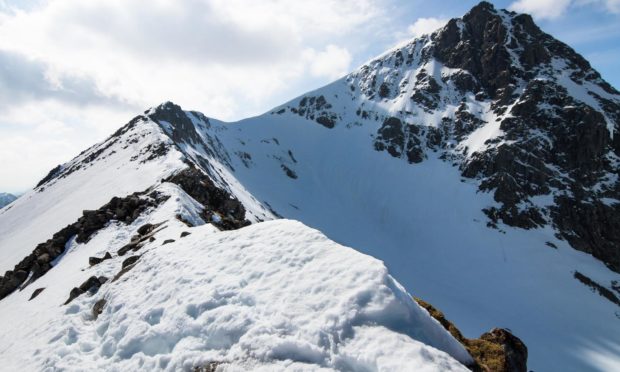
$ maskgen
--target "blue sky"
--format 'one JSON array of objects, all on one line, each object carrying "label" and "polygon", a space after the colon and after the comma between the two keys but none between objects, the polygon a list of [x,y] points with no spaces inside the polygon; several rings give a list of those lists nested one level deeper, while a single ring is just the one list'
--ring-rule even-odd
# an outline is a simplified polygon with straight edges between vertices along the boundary
[{"label": "blue sky", "polygon": [[[524,2],[517,9],[534,15],[537,24],[546,32],[569,45],[591,62],[604,78],[616,88],[620,87],[620,34],[620,0],[603,1],[589,0],[533,0]],[[395,6],[400,7],[397,23],[403,27],[419,18],[432,18],[447,19],[461,16],[480,1],[454,0],[432,1],[418,0],[394,2]],[[499,8],[509,9],[520,1],[503,0],[501,1],[489,1]],[[547,9],[552,9],[558,14],[548,14]],[[535,4],[528,7],[528,3]]]},{"label": "blue sky", "polygon": [[[31,187],[53,167],[68,160],[87,147],[103,139],[138,113],[169,99],[188,109],[197,110],[215,118],[233,120],[259,114],[300,94],[328,83],[396,44],[438,27],[449,18],[462,16],[478,1],[368,0],[316,0],[310,1],[252,0],[0,0],[0,177],[0,191],[21,192]],[[533,14],[542,29],[570,45],[587,58],[611,85],[620,87],[620,0],[514,0],[492,2],[499,8],[509,8]]]}]

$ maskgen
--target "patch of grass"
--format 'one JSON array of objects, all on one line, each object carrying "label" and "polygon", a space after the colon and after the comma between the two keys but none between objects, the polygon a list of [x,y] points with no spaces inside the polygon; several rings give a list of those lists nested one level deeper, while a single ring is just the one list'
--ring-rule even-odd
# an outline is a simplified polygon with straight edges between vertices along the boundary
[{"label": "patch of grass", "polygon": [[[474,360],[474,364],[467,367],[473,371],[478,372],[511,372],[515,370],[507,359],[507,351],[497,338],[492,332],[483,334],[479,339],[469,339],[463,336],[459,329],[453,323],[448,320],[442,312],[424,300],[414,297],[415,301],[422,307],[434,318],[457,340],[465,347]],[[499,332],[507,332],[504,329]]]}]

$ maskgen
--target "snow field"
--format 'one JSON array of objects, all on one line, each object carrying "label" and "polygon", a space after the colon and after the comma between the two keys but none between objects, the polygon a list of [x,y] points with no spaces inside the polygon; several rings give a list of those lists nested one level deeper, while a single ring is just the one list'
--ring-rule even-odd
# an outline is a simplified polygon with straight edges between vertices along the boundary
[{"label": "snow field", "polygon": [[[457,361],[468,362],[471,358],[460,344],[412,300],[411,296],[392,278],[380,261],[332,242],[319,232],[295,221],[283,220],[259,223],[237,231],[219,232],[210,224],[189,228],[170,216],[179,213],[198,222],[198,204],[173,184],[163,184],[157,189],[172,195],[168,201],[130,226],[113,223],[95,235],[89,243],[71,246],[55,268],[22,292],[15,293],[0,303],[0,317],[6,321],[0,340],[2,358],[7,368],[29,368],[35,370],[187,370],[212,362],[219,362],[221,370],[369,370],[466,371],[465,367]],[[116,282],[106,282],[95,295],[84,294],[62,307],[71,289],[93,275],[112,277],[120,270],[120,263],[133,253],[88,268],[88,256],[101,256],[107,251],[113,253],[125,244],[141,224],[158,222],[167,215],[168,221],[151,242],[135,254],[142,255],[134,267]],[[108,302],[96,321],[92,315],[92,306],[102,298]],[[32,291],[39,287],[47,287],[36,299],[27,301]],[[175,239],[173,243],[161,245],[165,239]],[[180,239],[184,230],[192,234]]]}]

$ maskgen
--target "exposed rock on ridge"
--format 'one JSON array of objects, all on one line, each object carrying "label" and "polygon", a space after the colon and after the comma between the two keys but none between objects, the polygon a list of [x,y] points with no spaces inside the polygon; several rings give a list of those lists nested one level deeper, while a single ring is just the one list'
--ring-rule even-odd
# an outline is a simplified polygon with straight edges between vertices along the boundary
[{"label": "exposed rock on ridge", "polygon": [[[550,225],[575,248],[590,253],[620,273],[620,145],[620,93],[603,80],[585,59],[568,46],[540,30],[529,15],[495,9],[491,3],[482,2],[460,19],[453,19],[444,27],[368,63],[345,79],[352,92],[360,91],[364,98],[357,112],[358,120],[379,122],[374,148],[412,163],[424,161],[430,151],[440,151],[440,157],[459,166],[463,176],[478,180],[480,191],[493,193],[496,204],[484,209],[491,227],[501,224],[527,229]],[[403,109],[388,114],[377,107],[380,103]]]},{"label": "exposed rock on ridge", "polygon": [[0,300],[19,288],[24,288],[42,276],[52,268],[54,260],[58,259],[65,251],[68,243],[74,236],[77,243],[87,243],[92,235],[113,220],[129,224],[133,222],[142,212],[159,204],[166,199],[156,193],[135,193],[124,198],[114,197],[106,204],[97,210],[91,211],[85,210],[82,216],[74,223],[67,226],[54,234],[52,238],[36,247],[33,252],[16,265],[14,269],[6,272],[4,276],[0,276]]},{"label": "exposed rock on ridge", "polygon": [[526,372],[528,352],[527,348],[523,342],[509,331],[505,329],[495,328],[490,331],[483,334],[477,339],[471,339],[465,338],[457,327],[445,317],[443,313],[428,303],[418,298],[415,298],[416,302],[428,311],[430,315],[434,318],[460,342],[467,350],[475,361],[474,365],[468,367],[474,371],[479,372]]}]

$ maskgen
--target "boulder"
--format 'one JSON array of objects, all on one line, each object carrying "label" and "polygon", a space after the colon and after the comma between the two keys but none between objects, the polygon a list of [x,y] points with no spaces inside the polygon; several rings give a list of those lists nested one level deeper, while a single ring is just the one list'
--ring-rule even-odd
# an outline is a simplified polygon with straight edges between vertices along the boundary
[{"label": "boulder", "polygon": [[112,258],[111,254],[109,252],[105,252],[107,253],[101,258],[95,257],[89,257],[89,264],[90,266],[94,266],[104,261]]},{"label": "boulder", "polygon": [[97,320],[98,316],[102,313],[105,306],[107,302],[105,299],[99,299],[94,305],[92,311],[92,315],[94,320]]},{"label": "boulder", "polygon": [[123,269],[136,263],[140,257],[140,256],[135,255],[137,256],[133,256],[129,257],[122,262],[122,267]]},{"label": "boulder", "polygon": [[34,290],[29,300],[30,301],[37,297],[45,288],[38,288]]}]

